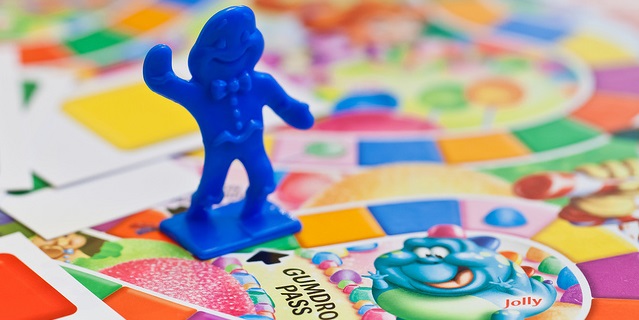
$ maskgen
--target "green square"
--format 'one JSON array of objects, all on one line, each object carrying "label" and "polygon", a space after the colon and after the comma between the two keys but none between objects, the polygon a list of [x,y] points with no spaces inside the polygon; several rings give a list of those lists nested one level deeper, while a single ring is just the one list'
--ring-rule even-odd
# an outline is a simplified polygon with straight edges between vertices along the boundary
[{"label": "green square", "polygon": [[63,267],[66,271],[85,287],[100,299],[102,300],[108,296],[122,287],[120,284],[83,272],[67,267]]},{"label": "green square", "polygon": [[0,225],[0,236],[2,236],[18,232],[22,233],[25,237],[29,238],[35,235],[36,234],[25,226],[16,221],[14,221],[9,223]]},{"label": "green square", "polygon": [[561,119],[549,122],[537,126],[515,131],[514,133],[527,147],[536,152],[541,152],[575,144],[598,136],[599,132],[591,128],[584,125],[568,119]]},{"label": "green square", "polygon": [[79,54],[83,54],[96,51],[102,49],[121,43],[130,38],[126,35],[104,29],[66,42],[66,45],[72,50]]}]

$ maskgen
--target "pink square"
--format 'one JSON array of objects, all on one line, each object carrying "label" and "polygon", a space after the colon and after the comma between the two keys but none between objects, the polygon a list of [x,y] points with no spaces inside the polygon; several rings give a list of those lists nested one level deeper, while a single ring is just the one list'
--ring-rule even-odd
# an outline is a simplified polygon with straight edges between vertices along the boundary
[{"label": "pink square", "polygon": [[[480,231],[489,231],[529,238],[536,234],[556,219],[560,208],[546,203],[514,198],[509,198],[488,197],[484,198],[466,199],[460,201],[460,206],[462,221],[462,227],[467,230]],[[511,208],[520,212],[526,219],[526,224],[522,226],[512,227],[500,227],[487,224],[484,219],[489,213],[498,208]]]},{"label": "pink square", "polygon": [[346,166],[355,166],[357,163],[357,141],[354,137],[346,135],[340,136],[330,135],[290,135],[285,137],[281,135],[276,138],[273,154],[273,162],[277,164],[288,165],[296,165],[305,166],[309,165]]}]

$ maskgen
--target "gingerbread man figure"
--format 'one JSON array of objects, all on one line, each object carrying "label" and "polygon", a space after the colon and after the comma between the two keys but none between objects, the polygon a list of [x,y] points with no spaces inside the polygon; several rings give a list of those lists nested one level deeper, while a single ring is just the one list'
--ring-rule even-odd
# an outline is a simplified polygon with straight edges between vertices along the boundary
[{"label": "gingerbread man figure", "polygon": [[256,26],[254,14],[250,8],[244,6],[228,7],[212,16],[204,26],[188,56],[188,65],[192,78],[186,81],[175,75],[172,68],[171,49],[166,45],[157,45],[149,51],[144,62],[143,73],[145,82],[151,90],[183,106],[195,119],[201,131],[205,152],[203,173],[198,189],[192,196],[191,206],[185,215],[191,221],[207,219],[211,211],[211,206],[223,200],[223,187],[227,172],[232,162],[237,159],[242,162],[247,172],[250,183],[238,218],[245,223],[263,219],[267,197],[275,188],[273,170],[264,148],[262,107],[268,106],[289,125],[301,129],[310,129],[314,121],[307,104],[298,101],[287,95],[271,75],[255,71],[254,67],[260,58],[264,48],[264,38]]}]

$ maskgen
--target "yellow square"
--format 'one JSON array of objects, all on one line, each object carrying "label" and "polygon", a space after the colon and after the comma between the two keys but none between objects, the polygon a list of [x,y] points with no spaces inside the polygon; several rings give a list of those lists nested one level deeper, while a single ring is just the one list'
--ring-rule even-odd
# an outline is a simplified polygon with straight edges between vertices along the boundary
[{"label": "yellow square", "polygon": [[631,53],[621,46],[606,39],[593,34],[577,34],[562,41],[562,46],[572,53],[576,55],[592,66],[597,66],[616,65],[624,63],[633,62],[636,60]]},{"label": "yellow square", "polygon": [[198,131],[197,124],[188,111],[181,106],[149,90],[144,83],[138,83],[117,88],[97,94],[83,97],[65,102],[63,111],[115,146],[124,149],[135,149]]},{"label": "yellow square", "polygon": [[599,226],[595,227],[591,227],[575,226],[565,220],[559,219],[549,225],[537,234],[531,238],[533,240],[546,245],[558,251],[574,262],[578,263],[630,253],[637,252],[637,249],[625,239],[609,230]]},{"label": "yellow square", "polygon": [[385,236],[384,232],[376,220],[366,208],[354,208],[344,210],[308,215],[304,215],[298,217],[302,224],[302,231],[295,235],[301,247],[314,247],[340,243]]}]

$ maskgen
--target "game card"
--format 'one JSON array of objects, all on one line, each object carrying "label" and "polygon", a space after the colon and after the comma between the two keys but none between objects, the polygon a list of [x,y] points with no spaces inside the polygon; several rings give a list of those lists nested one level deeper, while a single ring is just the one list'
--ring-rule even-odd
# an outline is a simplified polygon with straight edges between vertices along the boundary
[{"label": "game card", "polygon": [[[133,150],[122,150],[106,141],[63,112],[61,108],[70,95],[78,90],[74,79],[68,74],[55,71],[38,73],[38,78],[42,84],[32,99],[30,104],[31,118],[34,129],[34,169],[39,176],[54,186],[61,186],[89,179],[151,160],[167,156],[174,153],[196,148],[200,145],[198,135],[182,136],[163,144],[154,144],[145,148],[140,148]],[[103,80],[104,90],[114,87]]]},{"label": "game card", "polygon": [[63,188],[47,188],[23,195],[6,195],[0,198],[0,207],[14,218],[22,223],[46,239],[57,237],[85,228],[125,216],[147,208],[151,205],[160,203],[190,193],[197,185],[199,174],[185,168],[173,160],[164,160],[101,178]]},{"label": "game card", "polygon": [[0,70],[2,70],[2,77],[0,77],[0,96],[2,100],[0,104],[0,190],[27,190],[33,187],[32,182],[29,153],[28,149],[31,145],[27,138],[27,120],[22,101],[22,78],[18,55],[15,47],[3,44],[0,48]]},{"label": "game card", "polygon": [[[78,83],[70,74],[47,70],[32,75],[41,83],[30,104],[31,120],[34,132],[34,169],[39,176],[54,186],[61,186],[93,178],[155,159],[174,155],[202,148],[201,137],[196,122],[186,110],[171,101],[151,92],[143,82],[138,67]],[[299,99],[308,102],[314,111],[326,110],[326,106],[315,99],[305,90],[293,86],[289,91]],[[281,120],[268,108],[264,108],[264,122],[268,127],[282,124]],[[176,72],[189,76],[183,57],[176,58]]]},{"label": "game card", "polygon": [[0,308],[3,317],[14,319],[19,318],[29,318],[98,319],[123,319],[118,314],[101,301],[54,262],[22,235],[17,233],[0,238],[0,276],[3,284],[0,288]]}]

